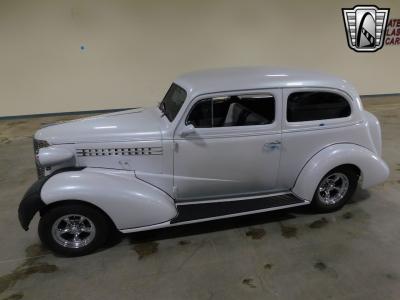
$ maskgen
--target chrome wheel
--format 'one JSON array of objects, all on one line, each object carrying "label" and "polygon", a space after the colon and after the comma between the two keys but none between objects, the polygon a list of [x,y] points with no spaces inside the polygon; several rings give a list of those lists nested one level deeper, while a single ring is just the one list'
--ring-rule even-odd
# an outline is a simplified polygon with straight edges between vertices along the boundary
[{"label": "chrome wheel", "polygon": [[341,173],[332,173],[322,180],[319,186],[318,191],[318,197],[320,201],[327,205],[333,205],[337,203],[344,198],[349,188],[349,179],[345,174]]},{"label": "chrome wheel", "polygon": [[70,214],[61,217],[56,220],[53,224],[51,232],[53,239],[60,245],[64,247],[71,248],[80,248],[85,246],[92,242],[96,234],[96,229],[94,223],[88,218],[82,215],[76,214]]}]

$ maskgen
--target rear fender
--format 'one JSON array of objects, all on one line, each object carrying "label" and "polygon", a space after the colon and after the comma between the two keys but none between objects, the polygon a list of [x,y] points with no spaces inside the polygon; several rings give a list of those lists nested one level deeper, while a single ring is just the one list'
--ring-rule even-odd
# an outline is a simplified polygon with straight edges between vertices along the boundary
[{"label": "rear fender", "polygon": [[379,157],[369,150],[361,146],[354,144],[335,144],[323,149],[310,159],[303,168],[298,177],[292,190],[293,193],[299,197],[305,200],[311,201],[318,185],[322,178],[331,170],[341,165],[351,164],[356,166],[360,169],[362,177],[362,188],[366,188],[383,182],[389,177],[389,169],[385,162]]},{"label": "rear fender", "polygon": [[381,127],[379,121],[376,116],[375,116],[371,113],[367,111],[363,111],[366,121],[366,125],[371,139],[372,145],[375,149],[376,153],[380,156],[381,156],[382,150],[382,144]]},{"label": "rear fender", "polygon": [[41,199],[47,205],[67,200],[80,200],[95,205],[106,213],[111,219],[119,230],[152,225],[168,221],[175,217],[177,214],[176,206],[172,198],[162,191],[136,178],[133,173],[128,171],[87,168],[78,172],[64,172],[51,177],[43,186],[41,192]]}]

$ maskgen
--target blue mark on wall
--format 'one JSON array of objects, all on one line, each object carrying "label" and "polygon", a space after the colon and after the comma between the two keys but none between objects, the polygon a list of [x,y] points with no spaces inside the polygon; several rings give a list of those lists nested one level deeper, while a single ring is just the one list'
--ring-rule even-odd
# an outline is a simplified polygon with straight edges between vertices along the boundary
[{"label": "blue mark on wall", "polygon": [[84,51],[85,50],[85,46],[83,45],[81,45],[80,48],[81,51]]}]

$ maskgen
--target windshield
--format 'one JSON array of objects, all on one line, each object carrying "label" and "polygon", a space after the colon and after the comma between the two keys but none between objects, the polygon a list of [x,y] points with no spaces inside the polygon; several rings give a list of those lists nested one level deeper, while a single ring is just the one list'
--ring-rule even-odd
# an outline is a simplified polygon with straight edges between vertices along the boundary
[{"label": "windshield", "polygon": [[170,122],[172,122],[175,118],[183,104],[186,98],[187,94],[185,90],[179,86],[177,84],[173,83],[166,94],[159,106],[159,109],[163,112]]}]

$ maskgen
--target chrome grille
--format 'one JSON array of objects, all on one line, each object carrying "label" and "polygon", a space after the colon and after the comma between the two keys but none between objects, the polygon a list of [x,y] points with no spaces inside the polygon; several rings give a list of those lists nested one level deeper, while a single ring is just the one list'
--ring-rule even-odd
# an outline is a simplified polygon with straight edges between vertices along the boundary
[{"label": "chrome grille", "polygon": [[[33,139],[33,145],[35,157],[36,159],[36,156],[41,148],[48,147],[49,145],[46,141]],[[36,168],[37,170],[37,174],[39,179],[45,176],[45,168],[41,167],[35,159]]]},{"label": "chrome grille", "polygon": [[137,147],[135,148],[112,148],[90,149],[78,149],[77,148],[76,153],[78,157],[95,156],[107,156],[120,155],[124,156],[141,155],[161,155],[162,153],[162,147]]}]

